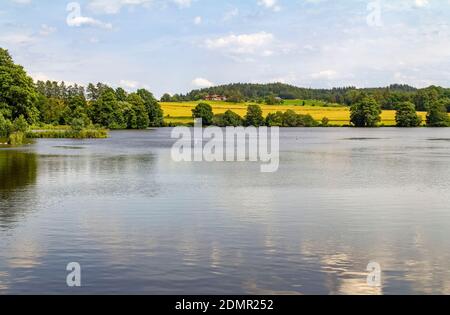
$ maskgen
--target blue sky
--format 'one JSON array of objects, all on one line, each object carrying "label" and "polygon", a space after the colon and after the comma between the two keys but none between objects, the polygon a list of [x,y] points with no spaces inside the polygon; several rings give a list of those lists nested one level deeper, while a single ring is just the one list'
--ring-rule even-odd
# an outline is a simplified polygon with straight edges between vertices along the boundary
[{"label": "blue sky", "polygon": [[199,87],[236,82],[282,82],[307,87],[327,87],[351,85],[360,87],[383,86],[393,83],[405,83],[420,87],[434,84],[450,87],[450,0],[226,0],[86,0],[77,2],[48,0],[0,0],[0,46],[9,49],[16,61],[22,64],[35,79],[61,80],[83,84],[100,81],[116,86],[121,85],[131,90],[145,86],[159,96],[163,93],[184,93]]}]

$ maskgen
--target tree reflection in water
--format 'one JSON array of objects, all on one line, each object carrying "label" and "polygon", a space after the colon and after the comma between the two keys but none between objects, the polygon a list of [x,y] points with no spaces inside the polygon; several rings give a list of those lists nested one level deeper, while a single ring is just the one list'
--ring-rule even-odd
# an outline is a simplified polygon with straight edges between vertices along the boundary
[{"label": "tree reflection in water", "polygon": [[23,198],[17,198],[17,194],[27,194],[26,187],[36,183],[37,173],[37,158],[35,154],[14,151],[6,150],[0,150],[0,228],[7,226],[14,221],[17,216],[24,212],[26,208],[26,203],[21,206],[20,201],[25,199]]}]

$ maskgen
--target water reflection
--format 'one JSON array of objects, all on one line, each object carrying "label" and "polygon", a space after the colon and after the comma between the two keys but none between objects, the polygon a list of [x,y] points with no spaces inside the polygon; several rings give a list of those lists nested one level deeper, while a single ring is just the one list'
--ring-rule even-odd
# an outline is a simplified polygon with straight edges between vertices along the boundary
[{"label": "water reflection", "polygon": [[157,194],[158,188],[152,181],[153,164],[155,159],[153,155],[113,155],[91,154],[81,154],[79,155],[41,155],[39,160],[40,166],[40,172],[39,181],[46,184],[53,189],[60,196],[68,197],[72,196],[95,197],[113,196],[116,198],[126,198],[135,195],[153,196]]},{"label": "water reflection", "polygon": [[[15,224],[2,218],[0,222],[10,229],[0,230],[0,293],[72,293],[65,286],[63,271],[69,261],[78,261],[85,267],[82,293],[229,294],[349,294],[450,293],[450,273],[447,269],[450,258],[449,168],[450,146],[447,142],[427,140],[448,138],[450,131],[406,131],[393,129],[369,130],[325,129],[282,131],[280,170],[274,174],[260,174],[258,163],[174,163],[170,158],[170,130],[137,133],[113,132],[111,139],[96,141],[39,141],[11,160],[13,151],[1,151],[1,175],[9,184],[2,183],[2,215],[26,208],[26,215],[13,218]],[[379,288],[368,288],[366,266],[371,261],[379,262],[383,270],[383,285]],[[15,168],[21,168],[22,180],[16,178]],[[23,155],[28,157],[30,165],[23,165]]]},{"label": "water reflection", "polygon": [[37,174],[37,161],[36,154],[11,151],[0,150],[0,192],[6,194],[1,196],[7,197],[6,192],[13,192],[25,186],[35,183]]},{"label": "water reflection", "polygon": [[30,153],[25,153],[14,151],[5,150],[0,150],[0,228],[3,228],[12,222],[16,222],[16,218],[30,209],[29,204],[23,201],[34,197],[27,188],[29,186],[35,185],[37,176],[37,170],[38,166],[36,154]]}]

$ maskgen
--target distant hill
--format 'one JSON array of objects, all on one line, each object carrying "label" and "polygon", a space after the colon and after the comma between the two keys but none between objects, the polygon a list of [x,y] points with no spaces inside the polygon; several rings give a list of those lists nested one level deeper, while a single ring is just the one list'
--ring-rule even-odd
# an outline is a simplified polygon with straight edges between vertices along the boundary
[{"label": "distant hill", "polygon": [[244,83],[236,83],[194,90],[185,95],[179,95],[180,99],[192,101],[202,99],[209,95],[222,95],[234,101],[256,101],[271,96],[278,97],[285,100],[294,99],[313,99],[336,103],[345,103],[345,97],[349,91],[356,90],[363,91],[371,93],[387,91],[391,92],[408,93],[415,93],[417,89],[408,85],[393,84],[388,87],[358,89],[352,86],[346,87],[327,89],[321,89],[303,88],[281,83],[258,84]]}]

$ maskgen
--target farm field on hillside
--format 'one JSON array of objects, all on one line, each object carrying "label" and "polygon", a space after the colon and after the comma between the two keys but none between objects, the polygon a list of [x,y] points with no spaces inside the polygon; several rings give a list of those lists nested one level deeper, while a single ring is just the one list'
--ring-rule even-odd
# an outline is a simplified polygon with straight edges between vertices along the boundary
[{"label": "farm field on hillside", "polygon": [[[350,116],[350,111],[348,107],[334,105],[326,106],[319,106],[320,101],[304,101],[308,105],[303,106],[297,105],[288,105],[291,104],[303,104],[301,100],[288,101],[288,104],[278,105],[260,105],[265,116],[270,113],[274,113],[278,111],[284,112],[290,109],[300,114],[310,114],[316,120],[321,121],[323,117],[327,117],[332,125],[344,126],[349,124]],[[200,101],[194,102],[186,102],[160,103],[164,111],[165,119],[166,123],[182,124],[193,123],[192,110]],[[220,114],[225,112],[230,109],[243,117],[246,113],[247,107],[250,103],[230,103],[218,101],[208,101],[207,103],[211,105],[215,114]],[[382,113],[382,124],[386,126],[395,126],[395,110],[387,110]],[[424,122],[426,118],[426,112],[418,112]]]}]

